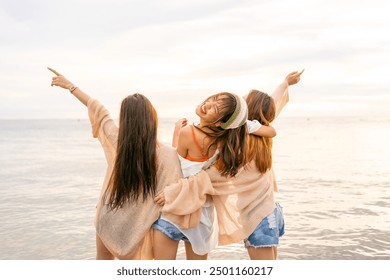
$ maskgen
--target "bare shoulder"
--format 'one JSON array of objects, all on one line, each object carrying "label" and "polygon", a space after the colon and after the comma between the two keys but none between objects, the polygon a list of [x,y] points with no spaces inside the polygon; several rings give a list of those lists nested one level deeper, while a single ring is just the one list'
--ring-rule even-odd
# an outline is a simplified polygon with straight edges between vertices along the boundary
[{"label": "bare shoulder", "polygon": [[180,134],[178,141],[178,143],[177,150],[180,155],[184,157],[187,155],[188,151],[188,150],[193,144],[192,129],[194,129],[190,126],[186,126],[181,129]]},{"label": "bare shoulder", "polygon": [[192,125],[190,125],[183,127],[180,131],[180,136],[179,141],[184,140],[190,138],[192,138]]}]

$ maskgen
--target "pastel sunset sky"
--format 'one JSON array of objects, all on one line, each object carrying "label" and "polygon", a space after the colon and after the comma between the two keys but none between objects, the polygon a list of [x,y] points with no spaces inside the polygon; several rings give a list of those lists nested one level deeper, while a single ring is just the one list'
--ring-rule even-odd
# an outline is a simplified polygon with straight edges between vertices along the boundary
[{"label": "pastel sunset sky", "polygon": [[299,84],[291,88],[291,102],[284,114],[302,116],[368,116],[372,115],[389,116],[390,94],[390,19],[385,0],[342,1],[276,0],[257,1],[253,0],[202,0],[190,1],[168,0],[161,1],[139,0],[104,0],[66,1],[38,0],[32,1],[0,0],[0,119],[32,118],[87,118],[86,112],[64,90],[50,86],[52,74],[47,70],[47,66],[54,68],[92,96],[98,98],[111,110],[113,115],[118,114],[120,101],[129,94],[139,92],[148,96],[162,117],[191,117],[197,104],[210,95],[224,90],[244,95],[253,87],[270,93],[290,71],[306,69]]}]

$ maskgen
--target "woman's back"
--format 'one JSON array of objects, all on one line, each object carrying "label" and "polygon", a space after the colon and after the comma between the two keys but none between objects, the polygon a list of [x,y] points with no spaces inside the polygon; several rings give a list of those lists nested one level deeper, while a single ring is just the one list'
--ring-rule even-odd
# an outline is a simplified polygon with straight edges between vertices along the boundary
[{"label": "woman's back", "polygon": [[276,185],[274,174],[272,169],[263,174],[258,172],[255,162],[253,161],[240,169],[236,176],[232,177],[223,177],[214,166],[206,171],[213,185],[213,200],[219,222],[219,240],[220,244],[229,244],[238,242],[243,239],[251,233],[257,225],[259,220],[263,218],[273,210],[274,206],[274,189]]},{"label": "woman's back", "polygon": [[205,161],[214,155],[216,150],[215,146],[210,147],[213,141],[213,139],[208,136],[202,131],[198,129],[193,125],[189,125],[182,128],[180,132],[180,137],[179,144],[177,148],[179,153],[182,157],[186,158],[191,161],[201,162]]},{"label": "woman's back", "polygon": [[[137,202],[125,202],[122,207],[112,211],[107,204],[97,208],[96,230],[102,240],[106,246],[116,257],[121,259],[136,258],[148,259],[153,257],[150,245],[150,236],[145,234],[149,232],[151,224],[158,219],[160,208],[154,201],[154,196],[149,196],[144,201],[142,197],[139,197]],[[177,157],[176,152],[173,148],[163,145],[158,145],[157,152],[157,191],[160,191],[165,186],[173,183],[181,178],[181,174],[180,165]],[[145,246],[139,246],[142,241]]]}]

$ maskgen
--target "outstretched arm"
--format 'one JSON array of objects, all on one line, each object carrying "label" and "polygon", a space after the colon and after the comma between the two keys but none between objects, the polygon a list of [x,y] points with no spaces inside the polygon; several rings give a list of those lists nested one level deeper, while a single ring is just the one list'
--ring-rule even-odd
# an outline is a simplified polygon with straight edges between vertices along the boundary
[{"label": "outstretched arm", "polygon": [[285,81],[287,82],[288,86],[293,85],[299,82],[300,81],[300,77],[304,71],[304,68],[301,72],[295,71],[290,73],[286,76]]},{"label": "outstretched arm", "polygon": [[[284,80],[274,91],[272,95],[276,108],[276,113],[275,119],[279,114],[283,107],[288,101],[288,87],[297,83],[300,81],[300,77],[304,70],[300,71],[302,72],[295,71],[288,74]],[[276,136],[276,130],[270,125],[262,125],[256,120],[248,120],[247,123],[248,128],[248,132],[255,135],[264,137],[271,138]],[[246,96],[243,98],[246,99]]]},{"label": "outstretched arm", "polygon": [[297,83],[300,81],[300,77],[304,70],[300,71],[302,72],[295,71],[288,74],[284,80],[274,91],[271,96],[274,100],[276,108],[276,112],[275,117],[276,119],[282,109],[287,103],[289,99],[288,91],[288,87]]},{"label": "outstretched arm", "polygon": [[51,86],[58,86],[65,89],[69,90],[78,100],[86,106],[87,106],[87,103],[90,98],[90,96],[85,93],[71,82],[58,72],[57,71],[53,69],[48,67],[48,69],[56,75],[52,79]]}]

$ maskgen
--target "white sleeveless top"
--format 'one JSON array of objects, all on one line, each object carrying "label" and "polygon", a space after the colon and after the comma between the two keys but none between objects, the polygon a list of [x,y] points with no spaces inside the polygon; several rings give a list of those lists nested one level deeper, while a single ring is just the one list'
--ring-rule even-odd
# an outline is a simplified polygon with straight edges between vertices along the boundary
[{"label": "white sleeveless top", "polygon": [[[193,228],[187,229],[182,229],[177,225],[171,221],[166,218],[162,215],[161,218],[169,222],[177,228],[181,232],[187,237],[191,244],[193,250],[196,254],[200,255],[204,255],[208,253],[216,247],[218,243],[218,224],[214,207],[213,203],[211,199],[207,199],[205,203],[202,208],[202,213],[199,225]],[[215,162],[218,152],[216,152],[213,156],[206,161],[202,162],[197,162],[191,161],[182,157],[178,155],[180,161],[183,174],[183,177],[187,178],[189,176],[199,173],[202,169],[206,169]]]}]

